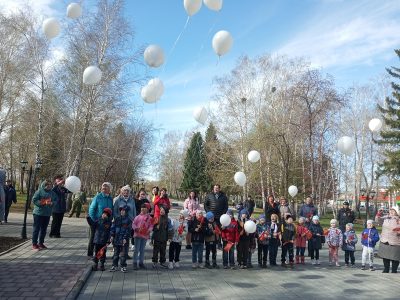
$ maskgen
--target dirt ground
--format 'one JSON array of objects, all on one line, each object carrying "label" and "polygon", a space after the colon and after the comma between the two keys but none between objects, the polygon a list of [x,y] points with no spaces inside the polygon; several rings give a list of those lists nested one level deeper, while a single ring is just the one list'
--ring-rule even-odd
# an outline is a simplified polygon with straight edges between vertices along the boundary
[{"label": "dirt ground", "polygon": [[0,253],[1,253],[27,240],[24,239],[15,237],[6,237],[0,236]]}]

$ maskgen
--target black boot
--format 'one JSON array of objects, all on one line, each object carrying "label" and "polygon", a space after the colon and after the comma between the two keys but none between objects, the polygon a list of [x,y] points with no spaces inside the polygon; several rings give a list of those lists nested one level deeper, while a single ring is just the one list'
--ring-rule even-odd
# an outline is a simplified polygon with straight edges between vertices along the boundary
[{"label": "black boot", "polygon": [[396,261],[392,260],[392,273],[397,273],[398,265],[399,267],[399,261]]},{"label": "black boot", "polygon": [[213,261],[212,266],[214,269],[219,269],[219,267],[217,263],[215,262],[217,261]]},{"label": "black boot", "polygon": [[209,261],[206,261],[205,263],[205,267],[209,269],[211,269],[211,266]]},{"label": "black boot", "polygon": [[383,259],[384,269],[382,273],[389,273],[390,264],[390,260],[388,259],[383,258],[385,259]]}]

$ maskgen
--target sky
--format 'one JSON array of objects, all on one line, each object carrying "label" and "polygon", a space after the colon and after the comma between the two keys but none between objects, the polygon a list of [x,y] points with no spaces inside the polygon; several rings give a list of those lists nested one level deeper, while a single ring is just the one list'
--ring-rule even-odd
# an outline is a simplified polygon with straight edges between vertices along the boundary
[{"label": "sky", "polygon": [[[136,35],[134,49],[142,45],[156,44],[162,47],[166,55],[166,61],[162,67],[149,69],[149,74],[162,80],[166,89],[160,101],[155,104],[145,104],[140,97],[140,88],[132,93],[132,101],[139,104],[142,108],[143,117],[154,124],[160,136],[170,130],[188,131],[197,130],[205,130],[193,118],[193,109],[199,105],[210,109],[211,98],[214,92],[212,82],[214,77],[224,75],[232,69],[241,55],[253,57],[267,53],[286,55],[293,57],[301,56],[307,58],[314,67],[321,68],[323,72],[333,75],[339,88],[346,88],[354,83],[363,84],[384,73],[387,66],[400,65],[393,49],[400,47],[400,0],[394,0],[301,0],[224,0],[221,11],[217,12],[210,10],[203,4],[199,12],[188,19],[182,0],[126,0],[125,15],[134,29]],[[30,2],[35,12],[44,18],[53,17],[65,19],[66,8],[70,1],[62,0],[36,0]],[[211,43],[213,35],[220,30],[229,31],[234,39],[232,50],[218,59],[212,48]],[[0,10],[7,11],[26,5],[26,0],[0,0]],[[96,0],[82,0],[83,17],[90,12]],[[63,55],[63,49],[58,46],[56,37],[54,49],[56,57]]]}]

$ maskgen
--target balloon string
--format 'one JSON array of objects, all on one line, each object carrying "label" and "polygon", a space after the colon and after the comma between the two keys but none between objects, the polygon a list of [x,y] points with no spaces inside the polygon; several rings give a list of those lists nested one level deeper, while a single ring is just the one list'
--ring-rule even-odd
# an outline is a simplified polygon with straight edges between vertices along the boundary
[{"label": "balloon string", "polygon": [[218,59],[216,65],[217,67],[219,65],[220,59],[220,57],[222,56],[218,55]]},{"label": "balloon string", "polygon": [[185,24],[182,30],[175,41],[171,49],[168,54],[166,61],[164,65],[161,73],[164,73],[168,60],[172,54],[178,43],[181,37],[185,31],[188,25],[190,18],[190,16],[188,16]]}]

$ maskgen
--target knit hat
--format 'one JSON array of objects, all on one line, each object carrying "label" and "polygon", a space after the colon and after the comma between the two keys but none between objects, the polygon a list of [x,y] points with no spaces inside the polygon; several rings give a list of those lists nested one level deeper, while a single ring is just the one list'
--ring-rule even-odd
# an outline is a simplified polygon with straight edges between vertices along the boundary
[{"label": "knit hat", "polygon": [[147,202],[145,203],[144,204],[149,211],[151,209],[151,207],[150,203]]},{"label": "knit hat", "polygon": [[344,205],[349,205],[349,202],[348,201],[344,201],[343,204]]},{"label": "knit hat", "polygon": [[294,217],[290,214],[287,214],[285,217],[286,220],[290,219],[288,218],[292,218]]},{"label": "knit hat", "polygon": [[127,212],[129,210],[129,206],[125,205],[121,205],[119,208],[120,212],[121,210],[125,210]]},{"label": "knit hat", "polygon": [[374,224],[374,221],[372,220],[367,220],[367,224]]},{"label": "knit hat", "polygon": [[353,223],[347,223],[346,226],[350,226],[348,227],[353,228],[354,227]]},{"label": "knit hat", "polygon": [[312,217],[313,222],[314,220],[318,220],[319,222],[319,216],[316,215]]},{"label": "knit hat", "polygon": [[266,215],[262,214],[259,216],[259,220],[263,219],[264,220],[265,220],[265,216]]},{"label": "knit hat", "polygon": [[337,222],[337,220],[335,219],[331,219],[330,222],[330,224],[336,224]]},{"label": "knit hat", "polygon": [[240,217],[244,214],[246,214],[247,218],[249,217],[249,213],[247,209],[245,208],[246,209],[242,209],[239,214],[240,218],[242,218]]},{"label": "knit hat", "polygon": [[226,213],[228,215],[232,217],[233,215],[233,213],[231,209],[228,209]]},{"label": "knit hat", "polygon": [[104,208],[103,211],[103,213],[105,213],[109,216],[113,215],[112,214],[112,210],[109,208]]},{"label": "knit hat", "polygon": [[210,211],[206,213],[206,219],[208,220],[212,220],[210,219],[214,218],[214,214]]},{"label": "knit hat", "polygon": [[397,215],[399,216],[399,210],[398,206],[394,206],[389,209],[391,210],[395,210]]}]

